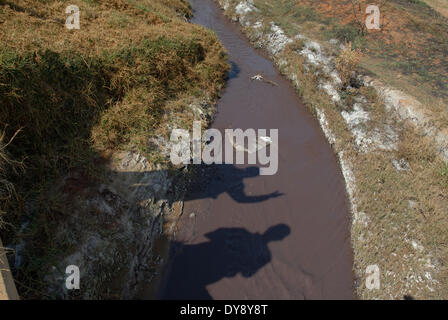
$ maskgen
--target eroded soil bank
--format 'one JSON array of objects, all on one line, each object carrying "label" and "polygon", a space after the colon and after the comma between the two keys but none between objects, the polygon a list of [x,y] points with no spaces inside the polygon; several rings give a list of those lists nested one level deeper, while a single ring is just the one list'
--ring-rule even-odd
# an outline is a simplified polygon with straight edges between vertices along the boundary
[{"label": "eroded soil bank", "polygon": [[[317,122],[298,98],[289,82],[282,77],[263,53],[254,49],[241,34],[236,24],[229,23],[212,0],[191,0],[194,11],[194,22],[214,30],[227,49],[232,67],[228,84],[217,106],[218,113],[212,127],[223,131],[227,128],[279,129],[279,170],[274,176],[260,176],[258,168],[250,166],[219,165],[203,168],[201,176],[185,202],[184,210],[170,253],[170,257],[159,292],[159,297],[166,299],[190,298],[209,299],[354,299],[353,261],[350,237],[350,215],[343,178],[338,163]],[[250,79],[260,73],[269,83]]]}]

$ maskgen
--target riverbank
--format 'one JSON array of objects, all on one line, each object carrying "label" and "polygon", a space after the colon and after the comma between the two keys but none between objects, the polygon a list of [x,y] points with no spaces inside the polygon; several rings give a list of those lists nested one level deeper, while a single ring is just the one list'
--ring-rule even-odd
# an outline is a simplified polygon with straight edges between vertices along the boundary
[{"label": "riverbank", "polygon": [[[285,21],[280,9],[285,5],[277,6],[274,1],[233,1],[221,0],[217,1],[231,20],[238,21],[247,36],[256,47],[265,48],[280,69],[293,83],[311,111],[317,118],[329,142],[338,156],[351,204],[352,218],[351,235],[354,257],[355,285],[359,297],[364,299],[443,298],[448,296],[446,260],[448,256],[446,241],[448,194],[447,166],[444,162],[447,150],[446,136],[443,128],[434,124],[434,115],[430,116],[414,98],[384,84],[355,66],[358,50],[335,39],[324,41],[311,38],[307,31],[305,20],[295,19]],[[366,286],[367,266],[377,265],[380,272],[380,289],[369,290]],[[280,22],[290,22],[288,30]]]},{"label": "riverbank", "polygon": [[[0,1],[0,105],[0,205],[1,237],[10,254],[9,259],[20,298],[105,299],[134,297],[141,277],[150,278],[159,262],[159,256],[153,253],[154,240],[163,232],[163,226],[180,216],[188,170],[173,168],[169,161],[169,134],[173,128],[190,128],[194,120],[200,121],[205,128],[214,116],[214,103],[224,83],[228,68],[225,51],[214,34],[187,21],[191,14],[188,3],[182,0],[162,1],[57,1],[39,2],[23,0],[14,2]],[[81,290],[69,291],[65,288],[65,270],[68,265],[77,265],[81,272]],[[80,28],[70,30],[65,27],[68,5],[78,6],[80,13]]]}]

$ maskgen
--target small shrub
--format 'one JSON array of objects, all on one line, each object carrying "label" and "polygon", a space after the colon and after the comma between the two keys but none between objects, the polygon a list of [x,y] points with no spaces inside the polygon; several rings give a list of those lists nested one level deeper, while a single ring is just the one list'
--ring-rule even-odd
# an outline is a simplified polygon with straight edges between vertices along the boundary
[{"label": "small shrub", "polygon": [[338,24],[333,27],[333,28],[330,32],[330,37],[339,39],[340,41],[345,42],[356,42],[361,36],[358,29],[352,24],[342,25]]},{"label": "small shrub", "polygon": [[336,67],[338,71],[342,81],[345,87],[349,83],[353,73],[358,66],[363,56],[362,50],[358,49],[352,49],[352,44],[348,43],[345,48],[341,53],[335,60]]}]

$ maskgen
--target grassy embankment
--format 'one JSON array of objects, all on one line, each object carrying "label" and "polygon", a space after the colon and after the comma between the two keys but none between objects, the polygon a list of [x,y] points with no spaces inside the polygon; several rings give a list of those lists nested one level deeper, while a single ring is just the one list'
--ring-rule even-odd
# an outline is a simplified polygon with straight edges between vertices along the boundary
[{"label": "grassy embankment", "polygon": [[[429,298],[446,298],[448,294],[448,215],[448,168],[437,155],[433,142],[413,126],[399,121],[385,110],[383,103],[372,87],[347,86],[353,83],[349,74],[358,67],[354,63],[359,56],[354,50],[360,49],[364,56],[360,64],[360,70],[376,77],[416,97],[435,115],[434,127],[446,127],[448,116],[447,103],[448,99],[448,25],[446,19],[421,1],[390,0],[382,7],[383,29],[379,32],[364,32],[359,28],[353,15],[351,1],[263,0],[253,0],[254,6],[259,10],[250,12],[251,21],[262,21],[264,34],[269,34],[271,21],[281,27],[291,39],[300,34],[324,43],[333,38],[352,43],[352,48],[343,52],[336,60],[336,65],[345,83],[338,92],[344,101],[335,105],[331,100],[318,86],[319,80],[315,73],[312,65],[304,69],[305,59],[296,53],[303,48],[303,40],[295,40],[276,58],[285,60],[288,64],[279,69],[287,75],[293,75],[299,85],[297,89],[312,112],[317,108],[324,111],[330,128],[338,139],[333,146],[336,152],[344,151],[344,158],[349,159],[356,183],[354,198],[359,214],[351,230],[354,253],[357,294],[363,299],[402,299],[406,296],[420,299]],[[358,95],[368,98],[367,109],[371,119],[366,125],[365,131],[374,136],[374,127],[385,125],[392,128],[399,136],[396,150],[376,150],[369,152],[360,152],[354,145],[354,138],[341,115],[342,108],[350,113]],[[366,267],[377,264],[380,268],[381,290],[370,290],[365,287]],[[397,171],[392,162],[397,159],[404,159],[409,165],[409,170]],[[256,41],[259,30],[249,27],[244,29],[251,40]],[[232,0],[227,15],[234,16],[235,7],[240,1]],[[325,49],[336,55],[340,54],[334,47],[324,45]],[[361,1],[363,8],[371,2]]]},{"label": "grassy embankment", "polygon": [[[152,161],[167,162],[158,156],[158,151],[148,146],[148,138],[160,135],[167,135],[167,125],[173,121],[191,128],[192,113],[188,104],[199,99],[213,102],[222,86],[227,68],[224,50],[214,34],[203,28],[186,22],[191,13],[187,0],[78,0],[62,1],[0,0],[0,233],[4,243],[22,239],[26,243],[22,265],[15,275],[19,291],[23,297],[40,297],[41,280],[52,263],[52,258],[65,249],[64,244],[53,242],[53,231],[57,225],[71,210],[64,205],[64,192],[54,187],[60,179],[73,170],[82,171],[89,180],[101,178],[101,154],[111,150],[138,150]],[[76,4],[80,9],[80,30],[68,30],[64,25],[66,18],[65,7]]]}]

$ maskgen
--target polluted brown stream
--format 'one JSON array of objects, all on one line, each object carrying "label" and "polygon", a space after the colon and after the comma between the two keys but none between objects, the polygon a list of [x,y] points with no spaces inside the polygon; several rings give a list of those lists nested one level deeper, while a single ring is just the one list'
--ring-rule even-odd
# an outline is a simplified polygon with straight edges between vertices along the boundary
[{"label": "polluted brown stream", "polygon": [[[170,246],[169,258],[159,285],[157,297],[164,299],[354,299],[349,210],[343,178],[335,156],[316,121],[302,103],[288,81],[282,77],[264,53],[251,47],[236,24],[229,22],[212,0],[191,0],[194,11],[193,22],[214,30],[226,48],[232,68],[227,85],[217,105],[217,113],[212,127],[223,132],[227,128],[279,129],[278,149],[280,158],[276,175],[261,175],[255,165],[213,165],[205,168],[185,200],[184,209],[175,237]],[[250,80],[256,74],[261,74],[268,82]]]}]

